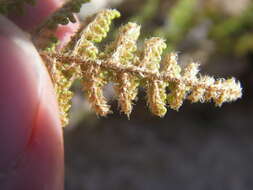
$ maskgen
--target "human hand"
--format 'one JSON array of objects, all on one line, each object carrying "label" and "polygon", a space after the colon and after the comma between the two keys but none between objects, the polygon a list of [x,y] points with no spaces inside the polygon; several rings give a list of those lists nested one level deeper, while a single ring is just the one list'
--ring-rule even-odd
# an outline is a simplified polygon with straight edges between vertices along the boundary
[{"label": "human hand", "polygon": [[[26,34],[21,29],[28,31],[34,28],[63,3],[58,0],[38,0],[36,7],[26,7],[26,15],[21,17],[9,17],[21,28],[19,28],[4,17],[0,16],[0,100],[0,189],[7,190],[62,190],[64,185],[64,169],[62,129],[60,123],[58,109],[53,86],[45,66],[36,49]],[[67,26],[61,26],[57,31],[57,36],[66,43],[70,35],[77,29],[77,24],[70,24]]]}]

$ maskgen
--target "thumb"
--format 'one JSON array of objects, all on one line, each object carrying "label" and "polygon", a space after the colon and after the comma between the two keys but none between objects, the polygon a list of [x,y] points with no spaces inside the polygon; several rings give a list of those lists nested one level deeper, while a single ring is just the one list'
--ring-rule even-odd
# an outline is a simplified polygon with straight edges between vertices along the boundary
[{"label": "thumb", "polygon": [[0,16],[0,25],[5,27],[0,27],[0,98],[0,189],[11,190],[26,190],[30,189],[39,190],[59,190],[63,189],[63,151],[62,132],[60,122],[58,116],[58,110],[53,88],[48,74],[38,53],[33,45],[25,34],[13,24],[5,18]]},{"label": "thumb", "polygon": [[64,0],[35,0],[35,5],[25,5],[24,10],[25,8],[25,14],[23,15],[17,15],[15,12],[10,14],[9,18],[22,29],[27,31],[35,29],[38,25],[42,23],[46,18],[54,12],[57,8],[61,7],[64,2]]},{"label": "thumb", "polygon": [[[20,16],[18,16],[14,13],[12,13],[9,17],[16,25],[25,31],[30,31],[34,30],[37,26],[43,23],[48,17],[50,15],[64,4],[64,0],[36,0],[36,2],[34,6],[30,5],[26,5],[25,8],[25,14]],[[75,15],[76,19],[76,23],[71,23],[71,22],[67,25],[59,25],[57,29],[55,34],[61,43],[59,44],[59,48],[61,48],[65,46],[71,38],[72,35],[78,30],[79,26],[79,22],[77,17]]]}]

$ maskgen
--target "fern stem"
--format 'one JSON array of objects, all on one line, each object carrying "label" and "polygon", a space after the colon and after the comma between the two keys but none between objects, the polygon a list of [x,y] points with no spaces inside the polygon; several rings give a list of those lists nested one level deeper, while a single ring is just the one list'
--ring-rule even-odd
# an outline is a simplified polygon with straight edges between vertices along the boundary
[{"label": "fern stem", "polygon": [[172,83],[181,84],[191,87],[191,89],[203,89],[207,92],[212,92],[218,94],[228,93],[231,97],[228,101],[233,101],[241,97],[242,91],[240,83],[236,82],[234,78],[227,80],[232,80],[230,85],[222,85],[221,82],[226,82],[225,79],[218,79],[213,84],[205,83],[201,83],[200,80],[192,80],[191,78],[187,78],[178,76],[173,76],[169,73],[163,73],[155,72],[151,70],[133,65],[123,65],[105,60],[98,60],[100,59],[95,60],[85,59],[79,56],[74,56],[63,54],[55,53],[51,53],[43,51],[40,51],[40,55],[44,58],[50,60],[55,59],[62,63],[73,63],[66,69],[70,69],[75,67],[78,65],[82,65],[99,66],[106,70],[111,70],[117,73],[126,73],[143,78],[141,79],[155,80]]}]

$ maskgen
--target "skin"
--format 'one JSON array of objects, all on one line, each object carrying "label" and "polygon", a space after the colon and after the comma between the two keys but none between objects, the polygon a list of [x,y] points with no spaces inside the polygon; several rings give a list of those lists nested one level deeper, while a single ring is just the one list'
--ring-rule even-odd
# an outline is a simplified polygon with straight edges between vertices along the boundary
[{"label": "skin", "polygon": [[[58,111],[58,107],[52,83],[49,76],[46,68],[36,49],[24,31],[30,31],[45,19],[45,18],[63,4],[58,0],[38,0],[36,7],[26,6],[27,15],[20,17],[11,16],[10,19],[19,26],[17,26],[6,18],[0,15],[0,25],[5,27],[0,27],[0,111],[0,189],[11,190],[63,190],[64,182],[64,156],[62,132]],[[59,45],[62,46],[69,40],[71,35],[77,30],[78,23],[65,26],[60,26],[57,31],[57,35],[63,42]],[[34,20],[29,18],[36,18]]]}]

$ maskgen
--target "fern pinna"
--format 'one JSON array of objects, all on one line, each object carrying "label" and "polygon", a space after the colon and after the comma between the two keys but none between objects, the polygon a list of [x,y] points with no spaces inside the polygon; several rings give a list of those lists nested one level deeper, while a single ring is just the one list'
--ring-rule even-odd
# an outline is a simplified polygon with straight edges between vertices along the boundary
[{"label": "fern pinna", "polygon": [[199,74],[199,64],[193,62],[189,64],[182,70],[177,61],[177,53],[169,53],[162,58],[163,51],[166,47],[165,41],[159,37],[155,37],[145,40],[144,47],[140,49],[137,48],[137,41],[140,34],[140,26],[134,23],[129,23],[120,27],[119,31],[115,40],[106,46],[103,51],[99,50],[95,44],[100,42],[107,36],[112,20],[121,15],[117,10],[104,10],[95,15],[89,23],[81,28],[67,45],[61,50],[52,49],[39,51],[46,63],[52,78],[57,94],[63,126],[68,123],[68,118],[67,113],[70,107],[70,101],[73,95],[70,89],[73,82],[77,79],[81,80],[91,106],[98,116],[105,116],[111,112],[108,104],[103,94],[103,88],[108,82],[113,82],[115,91],[121,111],[129,117],[132,110],[132,105],[137,96],[139,87],[143,87],[146,91],[147,97],[147,103],[152,113],[158,116],[162,117],[166,114],[167,106],[172,109],[177,110],[181,107],[184,99],[189,99],[192,103],[199,102],[208,102],[212,100],[216,106],[220,106],[225,102],[231,102],[241,97],[242,93],[241,85],[234,78],[226,79],[215,79],[212,77]]}]

